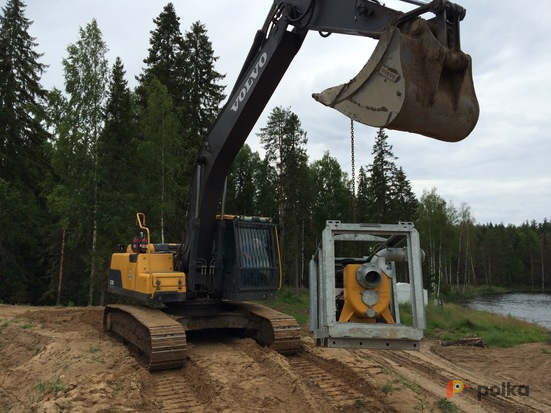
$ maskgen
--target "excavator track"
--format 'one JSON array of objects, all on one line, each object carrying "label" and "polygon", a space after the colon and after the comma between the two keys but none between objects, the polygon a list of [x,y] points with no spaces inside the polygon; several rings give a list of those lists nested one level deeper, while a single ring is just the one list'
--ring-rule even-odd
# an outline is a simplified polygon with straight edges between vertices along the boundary
[{"label": "excavator track", "polygon": [[249,303],[235,303],[238,312],[249,313],[244,315],[256,326],[256,330],[250,337],[255,339],[261,344],[284,355],[293,355],[297,353],[300,347],[301,335],[299,326],[297,322],[293,317],[270,308],[259,304]]},{"label": "excavator track", "polygon": [[149,371],[155,371],[182,368],[186,355],[186,330],[228,329],[241,331],[241,335],[255,339],[258,343],[284,355],[293,355],[299,351],[301,337],[300,328],[296,320],[291,316],[258,304],[225,302],[214,312],[198,315],[190,315],[178,308],[169,308],[163,311],[146,307],[127,305],[108,305],[104,313],[104,329],[115,333],[140,351],[147,358]]},{"label": "excavator track", "polygon": [[160,310],[151,308],[128,305],[110,305],[105,308],[104,315],[104,329],[115,333],[134,346],[144,354],[148,361],[148,371],[154,371],[181,368],[185,359],[186,339],[185,329],[181,324]]}]

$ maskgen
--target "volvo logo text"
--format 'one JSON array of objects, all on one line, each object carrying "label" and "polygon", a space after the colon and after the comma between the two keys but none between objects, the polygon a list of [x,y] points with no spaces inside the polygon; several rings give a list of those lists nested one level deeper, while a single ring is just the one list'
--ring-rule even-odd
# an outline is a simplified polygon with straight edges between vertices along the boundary
[{"label": "volvo logo text", "polygon": [[240,102],[242,102],[247,95],[256,78],[258,77],[259,71],[265,64],[267,60],[267,54],[265,51],[260,57],[256,63],[254,68],[250,74],[248,80],[240,91],[231,108],[231,110],[236,111],[239,107]]}]

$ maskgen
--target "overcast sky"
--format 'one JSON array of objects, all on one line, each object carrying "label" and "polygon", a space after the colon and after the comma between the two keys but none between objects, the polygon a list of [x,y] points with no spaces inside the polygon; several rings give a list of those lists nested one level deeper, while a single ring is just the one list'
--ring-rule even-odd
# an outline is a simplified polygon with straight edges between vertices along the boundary
[{"label": "overcast sky", "polygon": [[[481,0],[457,0],[468,11],[461,25],[462,49],[472,56],[475,87],[481,108],[480,119],[471,135],[459,143],[445,143],[418,135],[387,130],[390,144],[418,196],[434,187],[439,195],[458,208],[464,203],[470,206],[477,223],[499,223],[519,225],[525,221],[551,219],[551,42],[551,0],[534,0],[525,4],[509,1]],[[308,152],[310,161],[321,159],[325,150],[338,159],[344,171],[350,173],[350,121],[345,116],[314,101],[311,94],[348,81],[361,69],[370,56],[377,41],[367,38],[339,35],[322,38],[313,31],[308,36],[247,141],[254,150],[262,151],[255,134],[265,124],[268,115],[275,106],[289,108],[298,115],[308,135]],[[140,2],[125,0],[26,0],[26,17],[33,21],[29,31],[38,44],[36,51],[44,54],[40,61],[50,66],[41,81],[45,88],[64,88],[61,60],[67,56],[67,46],[78,41],[79,29],[96,19],[110,51],[108,57],[111,65],[119,55],[124,63],[130,87],[136,86],[135,76],[141,73],[149,44],[150,33],[155,27],[153,21],[169,1],[151,0]],[[196,20],[204,23],[218,60],[215,69],[226,75],[227,94],[232,88],[256,32],[262,25],[271,5],[271,0],[173,0],[183,34]],[[372,162],[371,152],[377,129],[356,124],[356,169]],[[409,10],[412,6],[403,2],[390,0],[385,5],[400,10]],[[8,1],[0,0],[3,8]]]}]

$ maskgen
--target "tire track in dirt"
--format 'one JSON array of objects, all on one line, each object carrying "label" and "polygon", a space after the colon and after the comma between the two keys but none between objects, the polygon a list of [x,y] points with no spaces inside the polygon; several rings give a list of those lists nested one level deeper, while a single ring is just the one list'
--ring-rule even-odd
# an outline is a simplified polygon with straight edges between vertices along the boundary
[{"label": "tire track in dirt", "polygon": [[356,390],[355,386],[350,386],[353,379],[345,381],[335,376],[334,372],[331,372],[327,366],[323,366],[322,360],[317,360],[306,354],[300,354],[297,356],[289,358],[289,363],[296,372],[302,376],[304,381],[314,384],[318,389],[320,396],[325,403],[331,406],[336,410],[345,410],[349,411],[355,407],[360,407],[364,404],[365,394]]},{"label": "tire track in dirt", "polygon": [[160,399],[158,403],[162,413],[178,413],[182,412],[197,413],[202,413],[204,410],[200,402],[187,383],[182,371],[178,370],[172,371],[164,371],[151,373],[155,384],[155,395]]},{"label": "tire track in dirt", "polygon": [[496,383],[488,383],[488,377],[479,377],[472,372],[465,370],[429,350],[421,352],[390,351],[382,353],[378,352],[370,352],[369,357],[400,372],[416,381],[424,391],[432,392],[440,398],[444,397],[446,384],[449,380],[456,379],[463,380],[465,384],[469,383],[469,389],[464,390],[461,394],[456,395],[452,401],[461,411],[494,412],[543,412],[548,411],[549,407],[525,397],[486,396],[479,402],[477,389],[479,385],[484,386],[502,383],[496,379]]},{"label": "tire track in dirt", "polygon": [[[188,407],[185,403],[178,405],[204,411],[240,411],[246,405],[248,411],[269,412],[292,411],[313,411],[327,413],[339,411],[358,412],[366,411],[389,412],[399,412],[384,401],[385,396],[370,383],[369,376],[380,371],[380,366],[366,361],[362,364],[359,357],[350,355],[346,350],[338,349],[339,353],[334,356],[324,357],[310,350],[304,344],[297,355],[286,357],[272,350],[260,346],[251,339],[241,339],[217,334],[215,335],[198,335],[197,338],[188,337],[188,358],[181,372],[181,382],[178,386],[186,389],[184,397],[192,397]],[[165,402],[164,408],[168,409],[169,404]],[[174,400],[173,405],[177,406],[178,400]],[[178,410],[162,410],[169,412]]]},{"label": "tire track in dirt", "polygon": [[306,411],[330,412],[310,394],[309,390],[303,385],[301,377],[292,370],[286,358],[275,351],[260,347],[257,343],[250,339],[241,339],[219,334],[197,334],[188,336],[188,358],[182,370],[183,377],[187,385],[206,411],[244,411],[261,412]]}]

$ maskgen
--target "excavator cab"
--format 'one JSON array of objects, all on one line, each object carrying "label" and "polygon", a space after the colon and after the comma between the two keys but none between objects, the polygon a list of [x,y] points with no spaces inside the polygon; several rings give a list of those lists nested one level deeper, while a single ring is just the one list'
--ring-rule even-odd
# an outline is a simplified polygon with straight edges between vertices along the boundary
[{"label": "excavator cab", "polygon": [[281,274],[278,231],[277,226],[268,218],[224,215],[224,220],[226,224],[224,234],[223,263],[224,271],[224,298],[237,301],[244,300],[256,300],[274,298],[276,290],[281,287]]},{"label": "excavator cab", "polygon": [[473,84],[471,58],[460,50],[459,39],[459,21],[464,15],[464,9],[450,3],[442,4],[443,10],[438,12],[435,18],[430,20],[403,15],[396,24],[384,30],[369,60],[359,73],[347,83],[327,89],[320,93],[313,94],[313,98],[325,105],[334,108],[354,120],[367,125],[416,133],[447,142],[457,142],[467,137],[476,125],[479,114],[479,107]]}]

